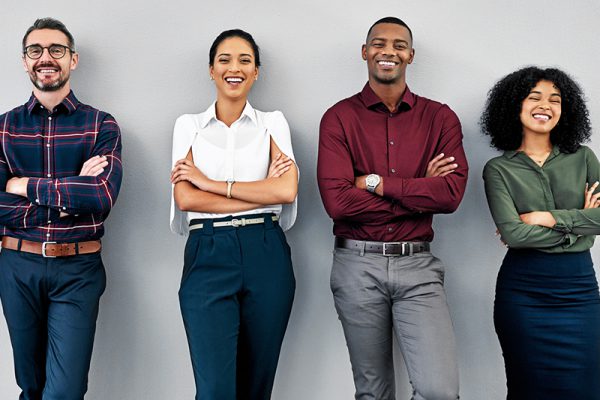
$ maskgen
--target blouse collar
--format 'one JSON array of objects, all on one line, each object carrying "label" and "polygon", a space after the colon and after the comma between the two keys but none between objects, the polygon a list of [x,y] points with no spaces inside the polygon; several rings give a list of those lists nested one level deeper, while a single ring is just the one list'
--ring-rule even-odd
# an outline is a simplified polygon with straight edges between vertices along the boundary
[{"label": "blouse collar", "polygon": [[[209,107],[202,115],[200,122],[200,127],[204,129],[212,121],[218,121],[216,114],[216,100]],[[255,110],[248,101],[246,104],[238,121],[247,118],[251,120],[254,124],[258,126],[257,119]]]}]

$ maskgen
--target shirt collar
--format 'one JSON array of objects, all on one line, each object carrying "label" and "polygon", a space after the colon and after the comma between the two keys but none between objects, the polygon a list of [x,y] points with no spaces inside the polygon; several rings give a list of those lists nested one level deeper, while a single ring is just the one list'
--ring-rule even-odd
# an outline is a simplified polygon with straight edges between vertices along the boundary
[{"label": "shirt collar", "polygon": [[[522,151],[514,150],[508,150],[503,153],[503,156],[510,159],[514,158],[518,153],[522,153]],[[560,154],[560,150],[558,146],[557,145],[553,145],[552,153],[555,157],[556,156]]]},{"label": "shirt collar", "polygon": [[[203,114],[202,118],[200,122],[200,126],[203,130],[212,120],[217,121],[216,112],[216,102],[213,102],[209,107]],[[258,125],[255,109],[251,105],[248,101],[246,104],[239,119],[240,120],[246,117],[250,119],[255,125]]]},{"label": "shirt collar", "polygon": [[[380,99],[367,82],[361,92],[361,97],[364,103],[367,108],[371,108],[379,104],[383,104],[382,100]],[[399,112],[402,104],[406,104],[411,110],[414,106],[415,102],[415,96],[410,90],[407,85],[400,101],[396,112]]]},{"label": "shirt collar", "polygon": [[[62,109],[66,110],[66,113],[69,114],[73,113],[77,108],[80,103],[75,96],[72,89],[67,96],[57,105],[56,109]],[[32,94],[29,100],[26,104],[27,109],[29,114],[31,114],[33,110],[42,106],[38,99],[37,99],[33,93]]]}]

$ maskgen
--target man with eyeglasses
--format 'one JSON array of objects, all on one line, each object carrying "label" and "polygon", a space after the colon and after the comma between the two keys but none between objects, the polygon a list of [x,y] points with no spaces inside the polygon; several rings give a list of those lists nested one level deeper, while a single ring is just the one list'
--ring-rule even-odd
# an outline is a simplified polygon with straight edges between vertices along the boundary
[{"label": "man with eyeglasses", "polygon": [[72,35],[61,22],[51,18],[35,20],[23,38],[23,64],[33,84],[33,93],[28,102],[0,116],[0,233],[2,237],[2,250],[0,254],[0,296],[12,343],[17,384],[23,390],[19,400],[82,400],[87,389],[87,378],[91,357],[100,297],[105,289],[105,273],[100,254],[104,223],[118,195],[122,177],[120,132],[117,123],[111,115],[79,102],[70,88],[70,72],[77,67],[78,59]]}]

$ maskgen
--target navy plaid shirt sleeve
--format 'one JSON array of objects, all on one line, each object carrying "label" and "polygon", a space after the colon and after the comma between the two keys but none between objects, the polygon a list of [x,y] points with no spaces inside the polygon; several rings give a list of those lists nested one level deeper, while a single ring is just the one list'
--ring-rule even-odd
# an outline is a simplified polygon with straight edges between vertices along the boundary
[{"label": "navy plaid shirt sleeve", "polygon": [[42,178],[30,178],[28,183],[27,194],[29,201],[39,205],[49,207],[54,210],[65,212],[72,215],[90,213],[107,213],[111,209],[115,202],[120,188],[122,177],[121,148],[121,137],[118,125],[112,115],[106,114],[101,124],[91,157],[96,156],[106,156],[108,164],[100,175],[94,177],[90,176],[80,176],[64,177],[56,179]]},{"label": "navy plaid shirt sleeve", "polygon": [[[6,192],[6,185],[8,180],[13,177],[9,170],[4,151],[0,151],[0,225],[12,228],[25,228],[39,226],[50,221],[54,222],[60,219],[60,212],[44,206],[39,206],[30,202],[29,200],[21,196]],[[7,121],[0,121],[0,124],[5,125]],[[8,117],[6,114],[4,120]]]}]

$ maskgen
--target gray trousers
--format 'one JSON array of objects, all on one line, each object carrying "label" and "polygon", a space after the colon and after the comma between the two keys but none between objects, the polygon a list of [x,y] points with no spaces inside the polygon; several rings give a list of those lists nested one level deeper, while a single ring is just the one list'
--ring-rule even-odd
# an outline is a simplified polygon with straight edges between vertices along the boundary
[{"label": "gray trousers", "polygon": [[394,333],[406,364],[410,381],[413,387],[413,400],[454,400],[458,398],[458,374],[455,339],[443,285],[444,265],[429,252],[418,253],[411,256],[390,257],[366,253],[362,255],[357,251],[335,248],[330,282],[337,311],[342,324],[350,356],[356,389],[355,400],[395,400],[395,382],[392,346]]}]

